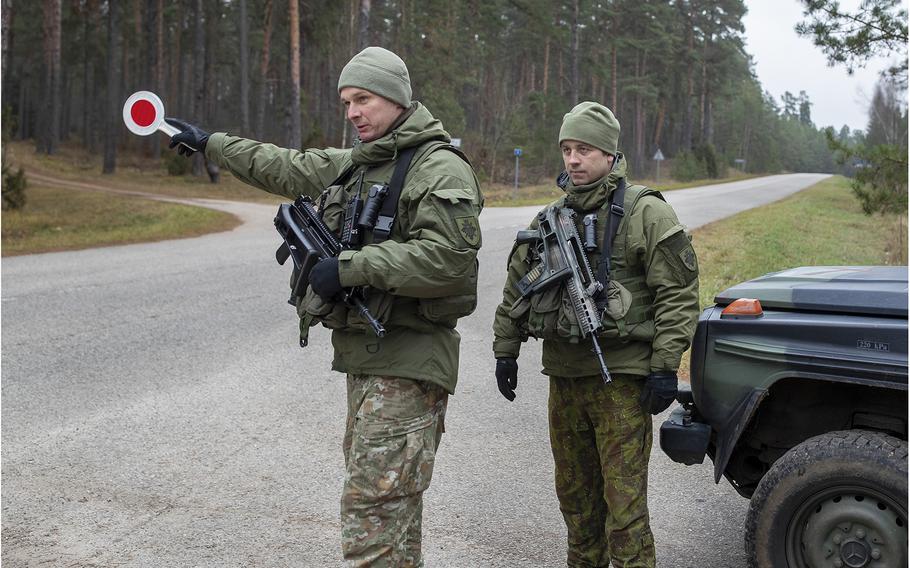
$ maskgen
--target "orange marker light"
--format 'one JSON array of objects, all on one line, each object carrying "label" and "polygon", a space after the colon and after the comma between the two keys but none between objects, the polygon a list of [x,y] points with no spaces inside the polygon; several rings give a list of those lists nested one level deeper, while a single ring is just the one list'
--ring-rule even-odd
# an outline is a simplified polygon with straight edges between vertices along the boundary
[{"label": "orange marker light", "polygon": [[725,308],[722,312],[721,317],[759,317],[763,315],[762,307],[758,299],[741,298],[734,301]]}]

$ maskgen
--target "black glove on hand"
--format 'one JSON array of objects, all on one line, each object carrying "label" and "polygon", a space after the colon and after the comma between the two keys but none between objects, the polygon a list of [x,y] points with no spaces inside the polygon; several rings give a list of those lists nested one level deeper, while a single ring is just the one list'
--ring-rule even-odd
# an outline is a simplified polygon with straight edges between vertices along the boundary
[{"label": "black glove on hand", "polygon": [[330,257],[321,260],[314,265],[309,274],[309,283],[314,292],[326,301],[330,301],[342,291],[339,273],[339,262],[337,257]]},{"label": "black glove on hand", "polygon": [[173,149],[176,145],[178,154],[186,156],[191,156],[196,150],[204,153],[206,145],[210,135],[199,128],[180,119],[174,118],[165,118],[165,121],[172,126],[182,131],[173,136],[170,143],[169,148]]},{"label": "black glove on hand", "polygon": [[640,399],[642,407],[651,414],[655,415],[660,413],[667,409],[676,397],[678,385],[677,373],[670,371],[658,371],[650,373],[645,380],[644,387]]},{"label": "black glove on hand", "polygon": [[516,398],[514,391],[517,386],[517,375],[518,367],[516,358],[506,357],[496,358],[496,368],[495,373],[499,390],[507,400],[512,401]]}]

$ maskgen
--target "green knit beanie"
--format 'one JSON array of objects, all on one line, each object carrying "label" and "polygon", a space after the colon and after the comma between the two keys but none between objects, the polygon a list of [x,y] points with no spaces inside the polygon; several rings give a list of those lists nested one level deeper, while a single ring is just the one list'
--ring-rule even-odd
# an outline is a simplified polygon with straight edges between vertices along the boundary
[{"label": "green knit beanie", "polygon": [[566,140],[575,140],[589,144],[611,155],[616,155],[620,131],[620,124],[611,111],[606,107],[598,103],[589,101],[580,103],[564,116],[559,135],[559,144]]},{"label": "green knit beanie", "polygon": [[402,59],[392,52],[380,47],[367,47],[351,59],[342,70],[338,82],[338,89],[339,93],[344,87],[356,87],[364,89],[381,96],[406,108],[410,106],[412,92],[408,70]]}]

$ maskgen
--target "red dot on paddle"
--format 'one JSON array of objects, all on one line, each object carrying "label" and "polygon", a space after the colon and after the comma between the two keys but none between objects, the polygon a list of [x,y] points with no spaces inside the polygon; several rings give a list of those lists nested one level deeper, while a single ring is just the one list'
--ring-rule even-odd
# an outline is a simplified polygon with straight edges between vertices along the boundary
[{"label": "red dot on paddle", "polygon": [[142,99],[135,102],[130,109],[131,118],[139,127],[146,127],[152,124],[156,118],[156,109],[150,101]]}]

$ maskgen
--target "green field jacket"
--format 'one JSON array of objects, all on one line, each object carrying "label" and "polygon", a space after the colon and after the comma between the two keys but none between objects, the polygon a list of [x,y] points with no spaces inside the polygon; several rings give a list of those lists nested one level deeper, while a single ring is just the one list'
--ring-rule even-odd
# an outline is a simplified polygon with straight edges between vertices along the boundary
[{"label": "green field jacket", "polygon": [[325,221],[334,229],[339,228],[350,193],[359,190],[364,197],[372,184],[389,183],[400,150],[414,146],[419,147],[406,176],[390,238],[375,245],[369,233],[363,247],[340,254],[339,273],[343,287],[366,286],[367,305],[388,331],[384,338],[377,338],[357,314],[341,306],[324,304],[311,292],[297,304],[304,321],[319,321],[333,329],[334,369],[343,373],[387,375],[433,382],[454,393],[457,379],[460,337],[454,326],[458,317],[470,312],[476,303],[477,255],[481,240],[478,218],[484,201],[472,167],[456,153],[442,148],[451,140],[441,124],[419,103],[413,103],[402,122],[381,138],[368,143],[358,143],[351,149],[310,149],[302,152],[219,133],[210,136],[205,156],[250,185],[292,199],[301,194],[317,199],[352,163],[356,167],[339,191],[329,191]]},{"label": "green field jacket", "polygon": [[[604,326],[598,338],[611,373],[645,376],[652,371],[677,369],[683,352],[688,348],[698,318],[698,267],[691,241],[673,210],[658,193],[640,186],[631,186],[626,189],[625,214],[620,224],[611,255],[611,277],[622,291],[621,311],[602,314]],[[515,285],[531,268],[529,245],[514,246],[508,262],[503,298],[495,313],[493,350],[496,357],[518,357],[521,344],[531,336],[543,338],[543,373],[550,376],[579,377],[600,375],[600,368],[589,338],[582,339],[578,334],[565,285],[532,296],[521,302]],[[608,199],[626,173],[627,161],[618,153],[616,165],[608,176],[588,186],[567,185],[565,197],[555,203],[577,211],[576,225],[583,236],[582,218],[589,213],[598,213],[597,248],[586,254],[595,277],[601,260],[603,230],[608,212]],[[530,227],[537,227],[536,216]]]}]

